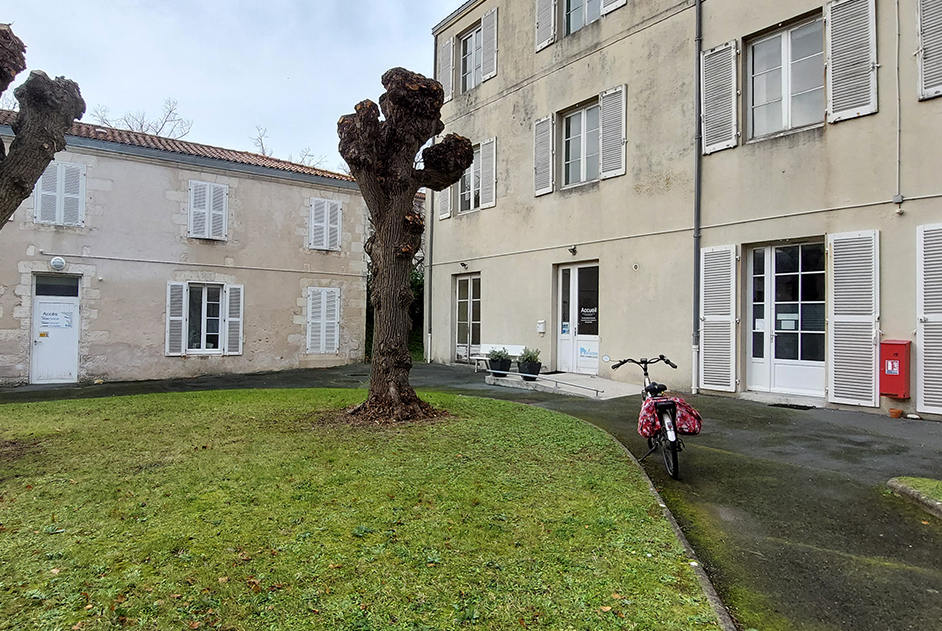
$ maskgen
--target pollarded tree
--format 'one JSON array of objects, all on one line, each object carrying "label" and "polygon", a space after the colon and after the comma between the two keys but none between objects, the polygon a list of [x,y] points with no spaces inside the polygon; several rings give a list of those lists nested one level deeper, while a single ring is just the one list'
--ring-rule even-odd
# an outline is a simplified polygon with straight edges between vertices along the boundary
[{"label": "pollarded tree", "polygon": [[370,259],[374,316],[374,331],[369,399],[353,413],[376,421],[417,419],[431,415],[431,407],[419,399],[409,382],[412,360],[408,348],[408,337],[411,326],[409,308],[414,298],[410,283],[414,255],[419,247],[425,220],[413,207],[414,196],[422,186],[438,192],[456,182],[473,161],[473,147],[468,139],[451,134],[422,152],[421,168],[415,162],[421,146],[445,129],[440,117],[445,94],[439,82],[401,68],[393,68],[383,75],[382,82],[386,92],[380,97],[378,106],[368,99],[359,103],[354,114],[342,116],[338,124],[339,149],[363,195],[371,216],[374,232],[365,245]]},{"label": "pollarded tree", "polygon": [[[0,229],[7,224],[8,220],[20,205],[32,192],[35,184],[57,152],[66,147],[65,135],[74,120],[81,118],[85,111],[85,103],[76,82],[60,77],[53,80],[41,71],[32,71],[26,82],[13,91],[19,103],[19,111],[11,126],[15,135],[8,154],[0,141]],[[18,74],[25,69],[25,46],[6,24],[0,24],[0,95],[6,90]]]}]

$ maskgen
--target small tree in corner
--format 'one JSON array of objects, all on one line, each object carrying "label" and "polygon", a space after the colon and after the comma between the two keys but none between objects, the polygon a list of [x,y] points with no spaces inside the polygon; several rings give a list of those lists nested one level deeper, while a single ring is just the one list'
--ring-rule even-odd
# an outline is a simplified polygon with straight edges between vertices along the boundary
[{"label": "small tree in corner", "polygon": [[[0,229],[2,229],[19,206],[32,192],[37,181],[57,153],[66,147],[65,135],[74,120],[82,118],[86,106],[76,82],[60,77],[53,80],[41,71],[33,71],[25,83],[13,91],[20,107],[12,126],[15,137],[8,154],[0,141]],[[7,24],[0,24],[0,94],[6,91],[17,75],[26,68],[25,46]]]},{"label": "small tree in corner", "polygon": [[376,421],[418,419],[432,415],[431,407],[419,399],[409,382],[412,359],[407,345],[411,323],[409,308],[414,298],[410,283],[413,261],[424,230],[424,219],[413,207],[414,196],[422,186],[438,192],[456,182],[473,161],[473,150],[469,139],[451,134],[422,152],[422,167],[417,169],[416,158],[421,146],[445,129],[440,117],[445,94],[439,82],[402,68],[394,68],[383,74],[382,83],[386,91],[380,98],[378,106],[369,99],[356,104],[355,113],[342,116],[338,124],[339,150],[364,196],[375,230],[364,247],[370,258],[374,320],[371,381],[368,400],[353,410],[354,414]]}]

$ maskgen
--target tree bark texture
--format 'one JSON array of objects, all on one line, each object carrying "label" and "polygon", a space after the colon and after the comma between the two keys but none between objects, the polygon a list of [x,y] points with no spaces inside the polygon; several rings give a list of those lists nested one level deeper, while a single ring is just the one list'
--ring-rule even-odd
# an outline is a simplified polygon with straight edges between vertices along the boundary
[{"label": "tree bark texture", "polygon": [[422,167],[417,169],[415,159],[419,150],[428,140],[444,130],[440,115],[445,93],[438,82],[402,68],[393,68],[383,75],[382,82],[386,92],[379,98],[379,105],[367,100],[357,104],[355,113],[343,116],[338,123],[339,149],[359,186],[370,213],[374,231],[366,244],[372,276],[372,299],[374,310],[374,335],[369,399],[353,412],[379,422],[425,418],[431,414],[430,406],[418,398],[409,382],[412,360],[407,345],[412,323],[408,310],[413,298],[410,282],[414,255],[419,247],[424,227],[424,217],[415,211],[412,201],[421,186],[439,191],[456,182],[473,161],[473,148],[468,139],[452,134],[422,152]]},{"label": "tree bark texture", "polygon": [[[12,125],[15,136],[8,153],[0,141],[0,230],[4,227],[21,203],[31,194],[36,183],[57,152],[66,147],[65,135],[74,120],[82,118],[86,107],[77,84],[62,77],[51,79],[41,71],[33,71],[25,83],[13,91],[20,105],[18,114]],[[15,78],[25,67],[25,46],[8,25],[0,24],[0,93],[6,90]]]}]

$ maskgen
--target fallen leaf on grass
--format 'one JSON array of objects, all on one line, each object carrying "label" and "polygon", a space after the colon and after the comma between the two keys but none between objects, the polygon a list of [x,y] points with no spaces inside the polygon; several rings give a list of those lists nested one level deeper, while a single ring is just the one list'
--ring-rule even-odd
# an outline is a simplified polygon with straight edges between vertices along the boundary
[{"label": "fallen leaf on grass", "polygon": [[610,606],[601,606],[600,609],[603,612],[608,612],[612,610],[612,607]]},{"label": "fallen leaf on grass", "polygon": [[93,607],[92,603],[85,606],[86,611],[87,610],[91,610]]},{"label": "fallen leaf on grass", "polygon": [[614,594],[611,594],[611,598],[618,600],[623,598],[620,594],[616,593],[612,593]]},{"label": "fallen leaf on grass", "polygon": [[926,521],[925,521],[920,522],[924,525],[929,525],[930,522]]},{"label": "fallen leaf on grass", "polygon": [[194,630],[199,629],[202,624],[202,623],[197,621],[193,621],[188,624],[188,628],[192,630]]},{"label": "fallen leaf on grass", "polygon": [[256,593],[260,593],[261,590],[260,581],[253,577],[249,577],[246,581],[250,588]]},{"label": "fallen leaf on grass", "polygon": [[338,569],[343,567],[343,565],[341,564],[329,564],[329,569]]},{"label": "fallen leaf on grass", "polygon": [[52,568],[50,571],[50,573],[54,575],[58,575],[61,571],[61,568]]},{"label": "fallen leaf on grass", "polygon": [[218,581],[220,584],[224,584],[228,582],[229,581],[229,577],[228,576],[218,577]]}]

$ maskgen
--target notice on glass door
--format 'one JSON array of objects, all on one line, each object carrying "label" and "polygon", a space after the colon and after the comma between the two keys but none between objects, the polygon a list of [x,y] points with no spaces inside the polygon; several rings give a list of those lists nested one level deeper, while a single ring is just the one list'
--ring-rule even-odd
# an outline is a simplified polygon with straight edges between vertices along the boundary
[{"label": "notice on glass door", "polygon": [[73,324],[73,313],[70,311],[42,311],[40,318],[40,328],[72,328]]}]

